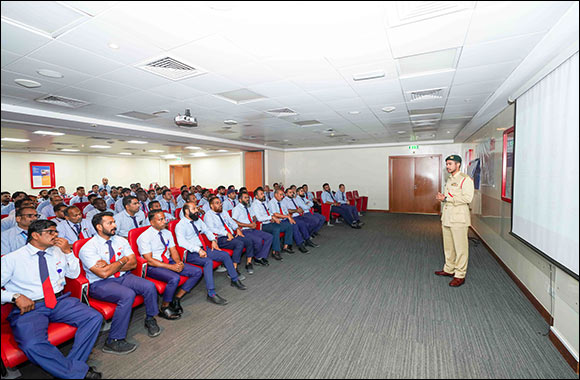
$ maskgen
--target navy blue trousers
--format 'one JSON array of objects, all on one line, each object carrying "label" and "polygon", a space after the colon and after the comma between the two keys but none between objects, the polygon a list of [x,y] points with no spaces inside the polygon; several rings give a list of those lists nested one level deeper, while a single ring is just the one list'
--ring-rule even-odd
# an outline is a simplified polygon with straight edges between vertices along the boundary
[{"label": "navy blue trousers", "polygon": [[[189,292],[197,283],[201,278],[203,273],[200,268],[189,265],[185,265],[182,271],[178,273],[165,268],[147,266],[147,276],[167,283],[167,285],[163,294],[163,302],[171,302],[179,285],[180,280],[180,276],[189,277],[181,287],[183,291]],[[174,260],[169,259],[169,264],[175,264]]]},{"label": "navy blue trousers", "polygon": [[246,249],[246,258],[254,257],[254,246],[253,242],[250,238],[246,237],[237,236],[228,242],[227,237],[218,237],[217,241],[220,248],[229,249],[233,250],[233,254],[232,258],[233,262],[240,264],[241,258],[244,248]]},{"label": "navy blue trousers", "polygon": [[360,221],[359,217],[358,212],[355,206],[347,205],[348,204],[344,204],[340,206],[332,206],[331,209],[331,213],[338,213],[349,225],[356,221]]},{"label": "navy blue trousers", "polygon": [[278,224],[273,222],[268,224],[262,224],[262,231],[271,234],[273,237],[272,246],[272,250],[277,252],[281,251],[280,237],[280,233],[284,232],[284,245],[291,245],[293,240],[293,229],[289,223],[282,223]]},{"label": "navy blue trousers", "polygon": [[[98,337],[103,318],[100,313],[66,294],[57,299],[57,304],[53,310],[45,307],[44,302],[38,302],[33,310],[20,316],[20,310],[15,306],[8,318],[15,339],[19,347],[33,363],[39,366],[56,378],[69,379],[80,379],[84,378],[89,368],[86,362]],[[72,348],[66,358],[58,349],[49,342],[47,332],[49,323],[55,322],[68,324],[77,328]]]},{"label": "navy blue trousers", "polygon": [[232,280],[237,281],[238,277],[236,269],[234,268],[232,259],[229,254],[223,251],[209,249],[204,251],[206,251],[208,257],[202,258],[200,257],[198,252],[187,252],[187,257],[186,261],[191,264],[197,265],[203,267],[203,272],[206,284],[206,288],[208,292],[215,290],[215,285],[213,275],[213,261],[222,262],[226,268]]},{"label": "navy blue trousers", "polygon": [[89,295],[93,298],[100,300],[117,304],[112,320],[111,328],[109,333],[108,340],[119,339],[125,339],[130,321],[133,302],[137,294],[143,296],[146,309],[146,316],[152,317],[158,314],[158,306],[157,291],[155,285],[150,281],[127,272],[126,274],[117,278],[113,277],[91,283],[89,287]]},{"label": "navy blue trousers", "polygon": [[309,222],[312,229],[310,230],[311,234],[314,232],[318,232],[326,222],[326,220],[324,216],[318,213],[305,213],[302,217],[306,219],[308,223]]},{"label": "navy blue trousers", "polygon": [[253,241],[255,257],[259,259],[267,258],[271,247],[273,242],[273,236],[269,233],[258,230],[251,229],[242,230],[245,236]]}]

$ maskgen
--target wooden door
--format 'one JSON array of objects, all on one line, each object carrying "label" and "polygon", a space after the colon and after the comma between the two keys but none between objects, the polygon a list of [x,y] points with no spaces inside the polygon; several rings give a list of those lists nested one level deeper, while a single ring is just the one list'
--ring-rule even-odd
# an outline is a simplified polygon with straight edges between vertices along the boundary
[{"label": "wooden door", "polygon": [[170,187],[179,188],[184,185],[191,186],[191,168],[189,164],[187,165],[170,165]]},{"label": "wooden door", "polygon": [[440,180],[441,176],[441,155],[423,155],[421,156],[391,156],[389,159],[389,208],[390,212],[410,213],[420,213],[435,214],[439,213],[440,203],[434,199],[441,186]]},{"label": "wooden door", "polygon": [[258,151],[254,152],[244,152],[244,159],[245,187],[247,187],[248,191],[252,191],[259,186],[263,186],[263,151]]}]

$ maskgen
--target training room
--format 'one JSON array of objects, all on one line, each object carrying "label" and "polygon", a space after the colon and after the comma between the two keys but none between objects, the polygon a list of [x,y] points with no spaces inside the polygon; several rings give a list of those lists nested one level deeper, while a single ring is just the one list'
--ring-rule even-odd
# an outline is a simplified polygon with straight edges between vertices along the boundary
[{"label": "training room", "polygon": [[579,379],[579,1],[415,1],[367,2],[125,1],[1,1],[1,378],[494,378]]}]

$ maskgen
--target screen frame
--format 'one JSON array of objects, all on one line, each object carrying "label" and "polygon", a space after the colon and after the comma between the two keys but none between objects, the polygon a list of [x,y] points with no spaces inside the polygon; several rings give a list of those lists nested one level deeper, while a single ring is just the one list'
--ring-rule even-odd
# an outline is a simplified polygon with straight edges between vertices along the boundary
[{"label": "screen frame", "polygon": [[[513,126],[503,132],[503,140],[502,163],[502,180],[501,195],[501,199],[506,202],[512,203],[512,198],[508,197],[506,195],[506,185],[507,163],[507,143],[510,133],[513,137],[514,143],[514,148],[515,146],[515,130]],[[513,157],[512,159],[512,196],[513,198]],[[511,154],[515,156],[515,148]]]},{"label": "screen frame", "polygon": [[515,183],[516,157],[517,142],[516,135],[517,123],[516,119],[517,115],[517,99],[514,104],[514,117],[513,130],[514,136],[513,159],[512,182],[512,204],[510,208],[510,229],[509,234],[517,240],[522,243],[533,251],[541,256],[547,260],[547,261],[563,271],[575,279],[580,280],[579,275],[575,273],[564,265],[551,257],[544,252],[533,245],[523,238],[516,234],[513,230],[513,206]]}]

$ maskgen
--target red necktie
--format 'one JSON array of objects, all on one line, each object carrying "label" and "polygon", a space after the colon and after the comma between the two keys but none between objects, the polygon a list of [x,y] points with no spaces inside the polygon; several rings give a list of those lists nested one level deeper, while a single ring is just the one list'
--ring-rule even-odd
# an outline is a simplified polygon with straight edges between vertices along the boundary
[{"label": "red necktie", "polygon": [[166,243],[163,238],[162,233],[162,231],[159,231],[160,240],[164,246],[164,250],[161,256],[163,262],[167,264],[169,263],[169,261],[165,254],[167,252],[169,243]]},{"label": "red necktie", "polygon": [[42,284],[43,292],[44,296],[45,306],[50,309],[54,309],[57,303],[56,297],[50,280],[46,259],[44,256],[47,253],[43,251],[38,251],[37,254],[39,258],[39,268],[40,276]]},{"label": "red necktie", "polygon": [[252,222],[252,218],[248,208],[246,207],[245,206],[248,218],[250,225]]},{"label": "red necktie", "polygon": [[227,231],[229,233],[233,235],[233,234],[230,229],[222,218],[220,214],[217,214],[223,225]]},{"label": "red necktie", "polygon": [[263,206],[266,211],[268,216],[270,216],[268,209],[265,204],[262,203]]}]

